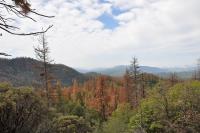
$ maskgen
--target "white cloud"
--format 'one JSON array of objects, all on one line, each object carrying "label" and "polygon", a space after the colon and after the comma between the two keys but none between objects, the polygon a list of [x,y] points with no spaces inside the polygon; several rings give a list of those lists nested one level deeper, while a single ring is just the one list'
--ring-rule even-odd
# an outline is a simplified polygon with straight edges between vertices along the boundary
[{"label": "white cloud", "polygon": [[[46,14],[55,15],[56,17],[52,19],[43,18],[33,15],[38,21],[38,23],[34,23],[29,20],[21,21],[22,29],[26,31],[30,30],[39,30],[49,24],[54,24],[54,28],[49,31],[48,36],[49,44],[52,50],[51,56],[59,63],[63,63],[70,66],[77,67],[96,67],[111,66],[119,64],[127,64],[132,56],[136,55],[141,61],[141,63],[147,65],[170,66],[184,65],[192,63],[200,54],[200,28],[200,7],[199,9],[200,1],[198,0],[170,0],[106,0],[110,3],[101,3],[97,0],[50,0],[45,2],[40,0],[32,0],[33,7],[39,9],[39,12]],[[8,52],[16,56],[34,56],[32,45],[37,44],[36,37],[24,37],[12,36],[4,33],[0,40],[1,50]],[[125,11],[125,12],[113,17],[120,22],[120,26],[113,30],[103,28],[103,23],[96,19],[105,12],[112,14],[111,13],[112,7],[116,7]],[[183,58],[187,58],[184,62]]]}]

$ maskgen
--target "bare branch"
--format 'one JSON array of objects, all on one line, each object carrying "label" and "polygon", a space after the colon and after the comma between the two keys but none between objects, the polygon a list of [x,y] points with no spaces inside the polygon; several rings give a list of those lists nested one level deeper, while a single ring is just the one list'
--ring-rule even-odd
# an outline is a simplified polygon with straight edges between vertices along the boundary
[{"label": "bare branch", "polygon": [[0,26],[0,30],[1,29],[13,35],[27,36],[30,35],[36,35],[40,34],[45,33],[51,28],[54,26],[52,25],[50,25],[46,30],[37,32],[23,33],[15,33],[7,29]]},{"label": "bare branch", "polygon": [[12,56],[6,53],[0,53],[0,55],[5,56]]},{"label": "bare branch", "polygon": [[[35,22],[38,22],[35,19],[29,16],[28,17],[28,13],[36,14],[37,15],[43,17],[49,18],[53,18],[55,16],[50,16],[42,14],[39,13],[34,10],[36,9],[32,9],[31,10],[30,5],[27,1],[23,0],[19,1],[13,0],[15,2],[14,6],[13,4],[7,4],[4,0],[0,0],[0,8],[3,9],[7,10],[8,13],[12,13],[18,17],[21,18],[27,18]],[[13,31],[16,29],[20,29],[20,28],[13,25],[10,25],[8,22],[16,21],[13,19],[6,16],[8,15],[0,14],[0,29],[1,29],[13,35],[27,36],[28,35],[36,35],[47,32],[53,25],[51,25],[45,30],[36,32],[24,33],[19,33]]]},{"label": "bare branch", "polygon": [[56,17],[54,16],[49,16],[38,13],[33,10],[30,11],[30,12],[35,14],[39,16],[50,18]]}]

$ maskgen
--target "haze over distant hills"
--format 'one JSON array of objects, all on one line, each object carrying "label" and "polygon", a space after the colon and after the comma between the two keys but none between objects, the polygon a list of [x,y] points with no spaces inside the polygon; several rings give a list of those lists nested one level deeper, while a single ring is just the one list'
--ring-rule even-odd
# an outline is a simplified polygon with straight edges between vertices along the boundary
[{"label": "haze over distant hills", "polygon": [[[4,81],[8,81],[12,83],[15,86],[28,86],[41,85],[41,82],[40,71],[34,66],[41,65],[42,62],[29,58],[24,58],[6,59],[0,58],[0,82]],[[52,73],[55,78],[56,79],[60,80],[63,85],[71,85],[73,79],[76,79],[81,82],[86,80],[90,77],[93,76],[97,76],[98,74],[102,74],[112,76],[123,76],[123,75],[128,67],[127,65],[121,65],[110,68],[100,68],[88,70],[82,69],[76,69],[76,70],[70,67],[60,64],[52,64],[51,67]],[[145,66],[141,66],[141,71],[148,73],[150,73],[164,77],[165,77],[169,76],[170,72],[177,72],[177,75],[182,78],[189,78],[191,77],[193,73],[194,67],[178,68],[164,68]]]},{"label": "haze over distant hills", "polygon": [[[167,68],[163,68],[147,66],[140,66],[140,70],[143,72],[150,73],[165,77],[169,75],[170,73],[175,72],[179,75],[178,76],[182,77],[183,78],[187,78],[191,77],[193,72],[195,69],[195,67],[177,67]],[[117,65],[119,66],[115,66],[110,68],[97,68],[89,70],[85,69],[75,69],[78,71],[82,73],[94,72],[107,75],[114,76],[122,76],[125,72],[128,67],[129,69],[129,66],[127,65]]]}]

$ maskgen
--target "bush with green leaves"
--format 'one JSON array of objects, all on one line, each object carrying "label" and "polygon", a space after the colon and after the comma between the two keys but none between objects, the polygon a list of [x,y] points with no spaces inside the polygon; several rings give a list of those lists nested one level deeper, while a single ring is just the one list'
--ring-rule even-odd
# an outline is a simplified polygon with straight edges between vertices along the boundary
[{"label": "bush with green leaves", "polygon": [[[14,133],[34,133],[38,131],[39,131],[40,124],[47,118],[47,115],[48,109],[46,105],[41,98],[34,93],[31,89],[27,88],[19,88],[13,89],[8,87],[6,91],[0,92],[0,132],[5,133],[9,133],[13,132]],[[2,83],[0,86],[2,87]]]},{"label": "bush with green leaves", "polygon": [[81,105],[78,103],[70,101],[64,101],[63,103],[58,105],[57,107],[58,111],[59,111],[65,115],[71,115],[84,116],[85,112],[85,107]]},{"label": "bush with green leaves", "polygon": [[54,128],[56,133],[91,133],[92,131],[92,129],[89,124],[83,117],[73,116],[62,116],[58,118],[54,121]]},{"label": "bush with green leaves", "polygon": [[111,117],[109,117],[108,121],[104,123],[102,131],[104,133],[128,133],[128,125],[130,117],[133,115],[133,110],[132,112],[131,107],[129,104],[125,104],[123,105],[119,105],[117,109],[113,112]]},{"label": "bush with green leaves", "polygon": [[0,93],[6,92],[7,91],[13,87],[8,83],[6,82],[2,82],[1,84],[0,82]]},{"label": "bush with green leaves", "polygon": [[148,98],[143,100],[137,110],[135,115],[132,116],[129,125],[132,132],[140,131],[144,131],[150,133],[160,132],[167,133],[177,133],[182,132],[195,133],[199,131],[200,131],[200,108],[199,104],[200,98],[200,82],[196,81],[191,82],[181,83],[176,85],[171,88],[167,88],[161,83],[149,93],[149,97]]},{"label": "bush with green leaves", "polygon": [[64,101],[63,100],[62,105],[57,106],[58,111],[62,113],[62,114],[67,116],[68,115],[73,115],[77,116],[82,117],[88,122],[90,123],[90,126],[94,128],[98,126],[100,120],[100,116],[98,112],[92,109],[90,109],[85,106],[84,106],[77,102],[69,101]]}]

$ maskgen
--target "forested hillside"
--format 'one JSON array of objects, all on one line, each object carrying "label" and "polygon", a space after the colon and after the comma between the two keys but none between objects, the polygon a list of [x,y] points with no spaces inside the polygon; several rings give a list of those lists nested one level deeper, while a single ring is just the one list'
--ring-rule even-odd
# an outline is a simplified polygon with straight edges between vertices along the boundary
[{"label": "forested hillside", "polygon": [[[1,58],[0,61],[0,81],[2,82],[4,81],[9,82],[15,86],[40,86],[42,83],[42,79],[40,75],[41,73],[41,68],[42,62],[36,60],[31,58],[23,58],[7,59]],[[50,65],[50,71],[53,79],[57,80],[59,79],[63,85],[71,85],[73,80],[75,79],[81,82],[82,82],[87,79],[87,76],[84,75],[71,68],[64,65],[58,64],[54,64]]]}]

